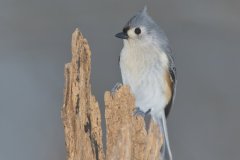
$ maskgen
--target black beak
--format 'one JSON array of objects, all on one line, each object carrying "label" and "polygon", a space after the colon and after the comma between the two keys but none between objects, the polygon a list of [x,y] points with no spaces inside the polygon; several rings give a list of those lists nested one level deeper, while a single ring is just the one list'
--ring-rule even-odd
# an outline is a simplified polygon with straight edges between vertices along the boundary
[{"label": "black beak", "polygon": [[118,32],[115,36],[115,37],[123,39],[128,39],[128,37],[127,33],[121,32],[119,34]]}]

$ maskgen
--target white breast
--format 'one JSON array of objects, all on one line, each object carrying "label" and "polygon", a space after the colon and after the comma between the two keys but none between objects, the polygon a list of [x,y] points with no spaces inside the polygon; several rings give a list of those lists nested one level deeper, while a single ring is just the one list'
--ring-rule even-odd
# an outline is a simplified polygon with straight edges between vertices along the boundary
[{"label": "white breast", "polygon": [[126,41],[122,50],[120,60],[120,65],[122,76],[123,83],[129,85],[136,99],[136,106],[140,108],[144,112],[148,111],[148,109],[157,110],[163,110],[167,102],[165,98],[165,88],[166,82],[164,78],[165,70],[167,67],[168,61],[167,57],[161,50],[150,45],[144,46],[145,45],[130,44]]}]

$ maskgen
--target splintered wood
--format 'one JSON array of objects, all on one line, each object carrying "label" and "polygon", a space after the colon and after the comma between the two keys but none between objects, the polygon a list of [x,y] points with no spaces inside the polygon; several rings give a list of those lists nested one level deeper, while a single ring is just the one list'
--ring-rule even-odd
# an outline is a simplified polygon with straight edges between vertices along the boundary
[{"label": "splintered wood", "polygon": [[158,128],[156,124],[151,121],[148,133],[145,128],[145,123],[143,117],[139,116],[134,116],[133,114],[135,106],[135,100],[133,95],[131,94],[128,86],[122,86],[116,93],[112,94],[109,92],[105,92],[105,114],[107,130],[107,149],[106,156],[108,160],[159,160],[160,155],[160,151],[162,144],[162,138]]},{"label": "splintered wood", "polygon": [[67,160],[146,160],[159,160],[162,143],[162,138],[158,126],[151,120],[149,130],[146,131],[143,117],[133,115],[135,104],[134,96],[131,94],[128,86],[122,86],[115,93],[107,92],[105,94],[105,111],[107,148],[104,154],[103,147],[101,120],[101,115],[98,103],[95,98],[91,93],[90,75],[91,67],[91,52],[88,44],[78,29],[76,29],[72,36],[72,58],[71,62],[65,65],[65,78],[64,103],[62,109],[61,115],[64,127],[67,156]]},{"label": "splintered wood", "polygon": [[101,117],[99,108],[98,104],[95,99],[91,94],[90,77],[91,57],[90,59],[91,53],[87,42],[77,28],[72,37],[72,61],[65,66],[65,94],[64,103],[61,114],[64,126],[66,147],[67,151],[67,160],[100,160],[104,159],[104,156],[102,140]]}]

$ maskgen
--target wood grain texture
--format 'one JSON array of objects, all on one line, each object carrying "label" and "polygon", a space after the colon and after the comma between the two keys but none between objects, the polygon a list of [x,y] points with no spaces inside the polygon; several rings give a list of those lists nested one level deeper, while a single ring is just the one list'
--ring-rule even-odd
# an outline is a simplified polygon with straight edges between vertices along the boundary
[{"label": "wood grain texture", "polygon": [[116,93],[112,94],[109,92],[105,92],[105,114],[107,130],[107,146],[106,159],[109,160],[159,160],[160,155],[160,151],[162,144],[162,137],[158,127],[151,119],[150,126],[147,132],[145,128],[145,124],[143,116],[137,116],[133,115],[135,107],[135,100],[134,96],[130,92],[129,86],[122,86]]},{"label": "wood grain texture", "polygon": [[90,75],[91,67],[91,52],[88,44],[78,29],[76,29],[72,36],[72,58],[71,62],[65,65],[65,78],[64,101],[61,114],[64,127],[67,156],[67,160],[146,160],[159,160],[162,143],[162,138],[158,126],[151,120],[149,129],[146,131],[143,117],[133,115],[135,104],[134,96],[131,94],[128,86],[122,86],[115,93],[106,92],[104,97],[105,103],[105,118],[106,122],[107,142],[106,157],[103,148],[102,134],[101,121],[101,116],[98,103],[95,98],[91,93]]},{"label": "wood grain texture", "polygon": [[70,63],[66,64],[65,69],[65,94],[64,103],[61,114],[64,126],[66,147],[67,151],[67,160],[103,160],[104,158],[102,139],[101,116],[98,104],[94,96],[91,95],[90,76],[91,58],[91,53],[87,42],[79,31],[80,30],[76,29],[72,36],[72,59]]}]

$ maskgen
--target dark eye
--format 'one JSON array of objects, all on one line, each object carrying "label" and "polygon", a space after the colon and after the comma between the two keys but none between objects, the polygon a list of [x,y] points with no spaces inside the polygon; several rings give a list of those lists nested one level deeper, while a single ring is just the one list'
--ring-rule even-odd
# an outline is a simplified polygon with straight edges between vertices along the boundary
[{"label": "dark eye", "polygon": [[141,32],[141,29],[140,28],[136,28],[135,31],[135,32],[138,36]]}]

